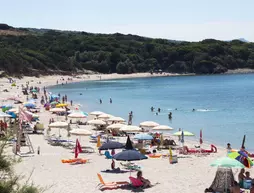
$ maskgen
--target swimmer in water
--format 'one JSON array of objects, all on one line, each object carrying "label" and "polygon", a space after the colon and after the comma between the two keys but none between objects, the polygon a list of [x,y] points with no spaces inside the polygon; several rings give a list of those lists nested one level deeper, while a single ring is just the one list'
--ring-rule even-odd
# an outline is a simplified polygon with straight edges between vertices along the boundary
[{"label": "swimmer in water", "polygon": [[194,112],[195,111],[194,107],[192,111]]},{"label": "swimmer in water", "polygon": [[154,107],[151,107],[151,112],[155,111],[154,110]]},{"label": "swimmer in water", "polygon": [[101,99],[99,100],[100,104],[102,104],[102,100]]}]

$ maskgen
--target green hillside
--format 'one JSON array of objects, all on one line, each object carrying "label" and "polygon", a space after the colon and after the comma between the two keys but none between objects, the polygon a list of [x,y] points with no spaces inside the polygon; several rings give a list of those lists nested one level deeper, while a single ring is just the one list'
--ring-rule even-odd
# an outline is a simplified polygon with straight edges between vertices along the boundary
[{"label": "green hillside", "polygon": [[81,32],[58,31],[42,29],[30,29],[6,27],[4,24],[0,24],[0,70],[12,75],[27,75],[50,74],[68,74],[74,72],[81,72],[85,69],[95,71],[102,73],[122,73],[145,72],[152,70],[162,70],[167,72],[204,74],[223,73],[229,69],[244,68],[254,68],[254,43],[248,43],[237,40],[227,42],[210,39],[204,40],[200,42],[181,42],[158,39],[147,38],[134,35],[125,35],[117,33],[108,35],[104,34],[96,34]]}]

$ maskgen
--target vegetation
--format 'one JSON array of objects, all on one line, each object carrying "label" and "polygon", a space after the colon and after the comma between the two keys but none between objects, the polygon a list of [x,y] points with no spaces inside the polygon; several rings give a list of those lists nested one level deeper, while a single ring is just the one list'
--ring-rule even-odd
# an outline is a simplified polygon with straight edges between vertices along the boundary
[{"label": "vegetation", "polygon": [[83,32],[76,32],[32,29],[14,29],[5,25],[0,25],[0,29],[11,32],[15,30],[16,35],[9,33],[0,35],[0,70],[4,71],[8,74],[19,74],[28,75],[61,73],[63,74],[75,72],[81,72],[85,69],[95,71],[102,73],[123,73],[144,72],[160,70],[167,72],[207,74],[220,73],[225,73],[228,69],[245,68],[254,68],[254,43],[248,43],[237,40],[227,42],[210,39],[204,40],[200,42],[180,42],[161,39],[156,39],[148,38],[132,35],[125,35],[117,33],[109,35],[103,34],[95,34]]},{"label": "vegetation", "polygon": [[4,153],[4,151],[7,145],[7,139],[5,139],[1,138],[0,143],[0,192],[3,193],[40,193],[44,191],[44,190],[40,188],[28,183],[28,182],[23,185],[20,185],[18,181],[19,181],[20,177],[16,176],[13,172],[12,170],[12,166],[15,162],[15,160],[12,160],[8,155],[7,157]]}]

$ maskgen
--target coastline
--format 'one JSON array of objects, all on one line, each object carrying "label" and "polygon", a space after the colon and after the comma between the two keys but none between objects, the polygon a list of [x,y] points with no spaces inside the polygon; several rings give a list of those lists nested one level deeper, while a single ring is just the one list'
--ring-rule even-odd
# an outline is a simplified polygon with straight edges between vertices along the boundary
[{"label": "coastline", "polygon": [[[50,146],[45,140],[43,135],[29,135],[35,150],[39,147],[41,151],[40,155],[35,154],[33,157],[28,157],[22,158],[22,161],[15,166],[15,172],[20,175],[24,175],[23,182],[25,182],[32,173],[31,179],[29,181],[42,187],[51,187],[45,193],[56,193],[91,192],[102,192],[95,188],[99,181],[95,173],[97,173],[110,168],[111,161],[104,158],[104,156],[100,156],[94,144],[90,143],[88,137],[83,137],[80,141],[82,145],[92,145],[95,149],[95,153],[89,154],[80,154],[80,158],[90,159],[91,163],[80,165],[67,165],[61,163],[61,159],[68,159],[74,157],[74,153],[70,150],[60,147]],[[134,162],[141,166],[145,176],[154,184],[159,183],[155,186],[144,191],[148,193],[167,192],[170,187],[172,193],[190,193],[188,192],[197,193],[204,192],[204,189],[210,186],[215,175],[216,168],[210,167],[210,163],[216,159],[225,156],[226,152],[224,147],[218,146],[218,153],[207,155],[186,155],[188,156],[179,155],[177,151],[172,152],[179,156],[178,163],[173,165],[169,163],[168,159],[164,158],[158,159],[150,159],[143,161]],[[0,79],[0,89],[6,88],[10,91],[2,94],[1,98],[7,98],[11,96],[17,96],[24,101],[26,96],[21,93],[21,85],[29,81],[29,86],[38,86],[41,88],[56,85],[57,79],[59,84],[65,83],[68,78],[74,79],[66,83],[72,83],[84,81],[119,79],[130,78],[160,77],[173,76],[183,76],[180,74],[158,74],[142,73],[138,74],[121,75],[115,74],[103,75],[99,74],[89,75],[83,75],[78,78],[74,78],[70,76],[43,76],[39,78],[29,77],[25,77],[21,80],[17,80],[17,88],[11,87],[7,79]],[[128,181],[129,173],[121,174],[115,174],[101,173],[106,182],[111,181]],[[41,105],[37,105],[41,107],[40,120],[47,129],[49,117],[53,117],[58,121],[58,117],[43,109]],[[191,148],[198,144],[198,139],[186,138],[186,145]],[[202,148],[209,149],[211,145],[207,143],[202,144]],[[118,189],[113,192],[130,192],[130,190]],[[61,130],[61,135],[66,138],[67,134],[66,130]],[[52,133],[58,135],[58,130],[52,130]],[[123,142],[126,140],[119,137],[119,141]],[[75,141],[76,137],[71,136],[71,140]],[[163,153],[167,154],[169,150],[164,150]],[[117,168],[121,164],[117,161]],[[174,136],[175,142],[178,139]],[[133,172],[133,177],[137,172]],[[61,77],[65,79],[60,81]],[[59,120],[64,119],[62,116]],[[104,192],[111,192],[111,190]],[[249,170],[253,172],[253,169]]]}]

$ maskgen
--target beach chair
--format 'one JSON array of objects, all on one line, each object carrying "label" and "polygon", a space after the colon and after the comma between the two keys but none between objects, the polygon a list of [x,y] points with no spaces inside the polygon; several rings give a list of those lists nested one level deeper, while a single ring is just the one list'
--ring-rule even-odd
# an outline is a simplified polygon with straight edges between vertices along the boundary
[{"label": "beach chair", "polygon": [[142,187],[143,186],[143,182],[140,180],[136,178],[130,176],[129,178],[132,186],[136,188]]},{"label": "beach chair", "polygon": [[105,183],[101,175],[102,174],[97,173],[98,178],[100,182],[98,185],[99,187],[100,185],[100,189],[116,189],[120,187],[125,185],[129,185],[129,182],[125,181],[113,182],[109,182]]},{"label": "beach chair", "polygon": [[112,159],[112,156],[111,156],[109,151],[105,151],[104,155],[106,156],[106,159]]}]

